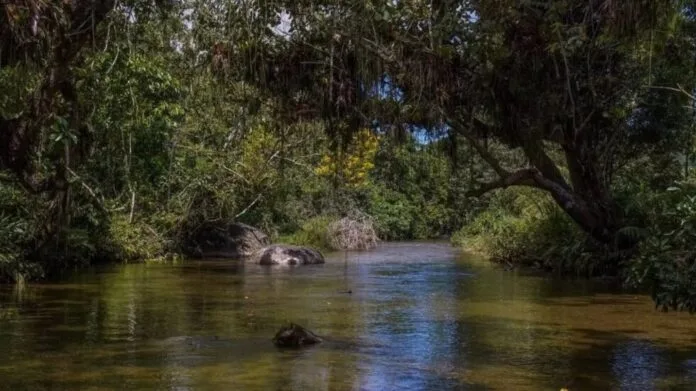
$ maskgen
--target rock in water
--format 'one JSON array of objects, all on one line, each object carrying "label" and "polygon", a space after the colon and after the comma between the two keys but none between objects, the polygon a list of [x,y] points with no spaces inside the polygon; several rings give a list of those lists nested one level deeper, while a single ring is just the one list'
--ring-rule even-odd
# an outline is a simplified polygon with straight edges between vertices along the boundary
[{"label": "rock in water", "polygon": [[294,348],[316,344],[322,342],[322,339],[310,331],[299,325],[292,323],[282,327],[276,334],[273,340],[274,344],[279,347],[294,347]]},{"label": "rock in water", "polygon": [[260,250],[255,254],[254,261],[262,265],[295,265],[318,264],[326,263],[323,256],[320,252],[310,248],[285,245],[271,245]]},{"label": "rock in water", "polygon": [[270,239],[267,235],[256,228],[242,223],[206,223],[197,229],[188,240],[186,246],[188,255],[203,257],[214,257],[235,258],[251,256],[260,249],[270,244]]}]

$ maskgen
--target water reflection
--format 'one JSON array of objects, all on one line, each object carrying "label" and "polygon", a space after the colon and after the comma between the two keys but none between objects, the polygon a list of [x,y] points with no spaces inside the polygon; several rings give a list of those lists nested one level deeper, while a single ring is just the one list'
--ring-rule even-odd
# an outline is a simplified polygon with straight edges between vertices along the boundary
[{"label": "water reflection", "polygon": [[661,376],[664,369],[664,363],[662,357],[663,353],[653,344],[646,341],[636,340],[630,340],[619,344],[613,349],[612,368],[621,391],[637,391],[649,389],[654,389],[656,386],[655,381]]},{"label": "water reflection", "polygon": [[[380,343],[380,347],[366,350],[366,358],[361,367],[364,374],[360,385],[362,389],[378,390],[397,389],[446,389],[458,384],[452,379],[441,379],[436,374],[453,361],[457,348],[456,319],[448,309],[456,304],[456,285],[459,277],[454,264],[434,260],[413,264],[405,264],[398,262],[372,265],[362,280],[371,286],[388,288],[388,292],[381,291],[383,303],[376,311],[367,313],[370,321],[362,332],[363,344]],[[423,372],[432,372],[430,376],[422,376]],[[392,359],[399,356],[398,364]],[[379,288],[371,290],[380,292]]]},{"label": "water reflection", "polygon": [[[228,261],[192,261],[177,265],[140,264],[119,266],[85,274],[63,284],[31,285],[20,291],[0,286],[0,376],[7,389],[269,389],[316,390],[465,389],[535,390],[560,388],[634,390],[696,388],[696,325],[689,315],[655,313],[648,297],[622,294],[608,283],[554,280],[519,272],[504,272],[479,259],[459,255],[446,245],[423,243],[387,244],[375,252],[331,255],[327,264],[300,268],[267,268]],[[278,326],[288,320],[303,324],[326,338],[326,343],[304,351],[277,351],[269,341]]]}]

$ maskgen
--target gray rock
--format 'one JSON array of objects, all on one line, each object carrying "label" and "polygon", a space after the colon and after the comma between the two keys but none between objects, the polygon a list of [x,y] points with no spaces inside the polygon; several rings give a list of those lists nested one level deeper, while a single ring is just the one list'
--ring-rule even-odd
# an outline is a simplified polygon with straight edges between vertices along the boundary
[{"label": "gray rock", "polygon": [[240,223],[231,223],[227,224],[207,224],[198,229],[194,236],[191,239],[189,245],[191,255],[203,257],[215,257],[232,258],[247,257],[257,253],[255,252],[270,244],[270,239],[265,233],[254,227]]},{"label": "gray rock", "polygon": [[320,252],[310,248],[286,245],[271,245],[257,251],[253,258],[255,262],[262,265],[296,265],[319,264],[325,263],[325,259]]},{"label": "gray rock", "polygon": [[228,232],[230,236],[231,242],[236,248],[237,253],[241,256],[249,256],[255,253],[255,252],[271,243],[270,238],[265,233],[254,227],[239,223],[233,223],[228,228]]}]

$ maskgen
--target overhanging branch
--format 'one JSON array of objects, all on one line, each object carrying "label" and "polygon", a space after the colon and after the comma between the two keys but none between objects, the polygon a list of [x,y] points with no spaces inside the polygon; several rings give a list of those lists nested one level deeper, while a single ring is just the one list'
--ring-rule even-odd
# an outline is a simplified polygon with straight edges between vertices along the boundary
[{"label": "overhanging branch", "polygon": [[467,196],[477,197],[496,189],[501,189],[513,186],[523,186],[540,187],[535,180],[535,176],[539,176],[538,170],[531,168],[525,168],[527,169],[522,169],[515,172],[511,173],[497,181],[481,184],[479,188],[471,191],[467,192]]},{"label": "overhanging branch", "polygon": [[479,143],[478,139],[470,132],[466,126],[459,121],[448,116],[441,110],[446,122],[458,133],[466,138],[485,162],[502,178],[508,177],[511,173],[504,169],[500,163],[484,146]]},{"label": "overhanging branch", "polygon": [[536,167],[543,176],[548,179],[568,190],[571,189],[557,165],[546,152],[542,143],[537,141],[532,140],[527,142],[522,143],[522,148],[526,156],[535,168]]}]

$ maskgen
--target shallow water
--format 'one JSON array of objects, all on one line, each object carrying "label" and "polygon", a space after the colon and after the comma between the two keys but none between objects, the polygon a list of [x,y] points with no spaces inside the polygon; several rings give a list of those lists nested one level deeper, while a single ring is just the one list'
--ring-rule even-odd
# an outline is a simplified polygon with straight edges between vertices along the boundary
[{"label": "shallow water", "polygon": [[[656,312],[648,296],[623,294],[605,282],[555,280],[517,271],[504,271],[476,257],[459,253],[446,244],[426,243],[385,244],[373,252],[330,255],[325,265],[291,268],[242,265],[233,261],[189,261],[174,265],[150,264],[122,265],[78,275],[66,283],[30,286],[20,291],[10,286],[0,287],[0,389],[31,389],[312,390],[558,390],[563,387],[573,390],[696,390],[696,318],[688,315]],[[325,337],[326,343],[301,351],[277,350],[269,340],[284,321],[294,321]]]}]

